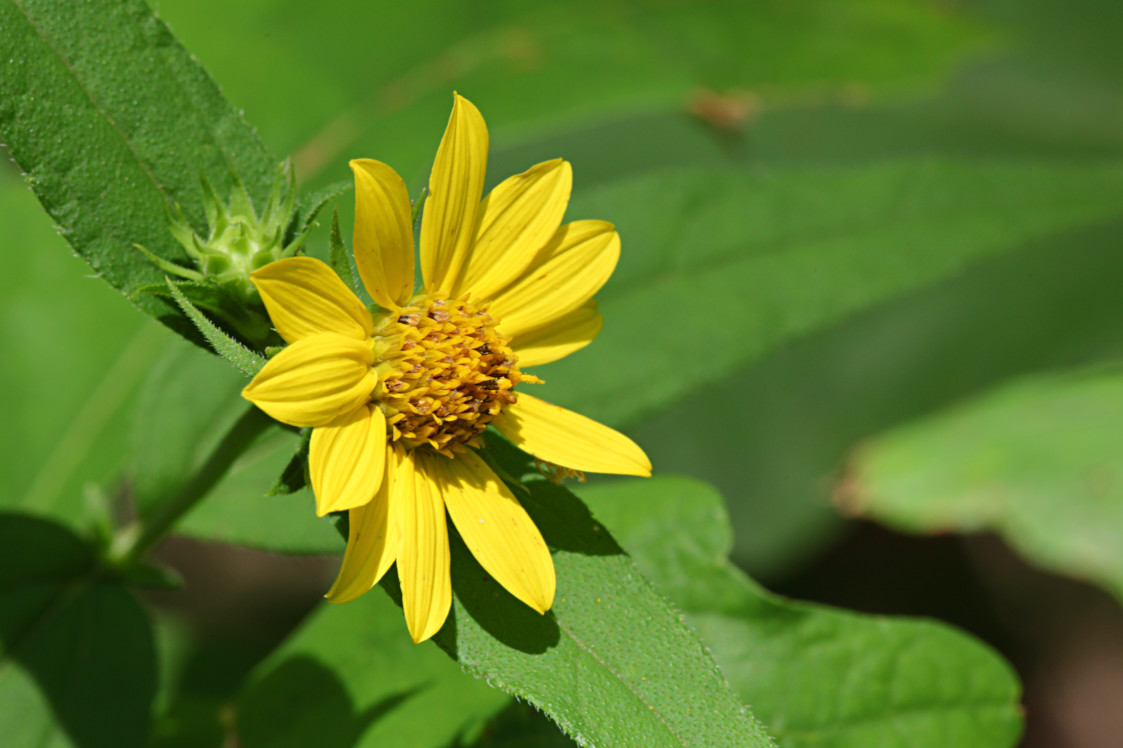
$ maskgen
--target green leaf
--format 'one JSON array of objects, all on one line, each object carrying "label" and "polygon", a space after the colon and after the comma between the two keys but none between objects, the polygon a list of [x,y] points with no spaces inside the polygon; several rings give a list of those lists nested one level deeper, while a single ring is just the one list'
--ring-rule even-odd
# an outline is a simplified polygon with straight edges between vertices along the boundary
[{"label": "green leaf", "polygon": [[[797,169],[762,174],[710,169],[678,170],[636,178],[579,195],[568,214],[573,217],[595,216],[615,222],[624,242],[618,271],[597,297],[606,327],[590,348],[542,370],[545,396],[603,421],[620,425],[725,377],[787,341],[838,322],[857,311],[941,280],[977,261],[1016,249],[1046,235],[1123,212],[1123,169],[1118,164],[986,163],[919,161],[837,169]],[[643,372],[640,379],[620,372]]]},{"label": "green leaf", "polygon": [[[353,189],[353,183],[349,181],[340,181],[328,185],[314,192],[301,196],[297,203],[294,222],[292,228],[295,237],[310,231],[316,219],[327,204]],[[292,240],[290,236],[285,244]]]},{"label": "green leaf", "polygon": [[1123,419],[1123,374],[1115,369],[1029,379],[1004,386],[951,409],[925,417],[872,439],[856,452],[840,494],[846,509],[905,531],[927,533],[996,531],[1031,561],[1051,571],[1092,581],[1123,600],[1123,487],[1117,478],[1123,466],[1123,445],[1118,436]]},{"label": "green leaf", "polygon": [[239,696],[237,730],[240,744],[248,748],[294,746],[406,748],[438,748],[469,739],[511,700],[506,694],[464,674],[433,645],[414,645],[405,631],[401,612],[388,597],[376,591],[350,604],[339,606],[324,603],[286,642],[255,669]]},{"label": "green leaf", "polygon": [[312,430],[307,428],[302,430],[300,439],[290,459],[281,474],[266,494],[268,496],[275,496],[291,494],[304,489],[309,486],[308,463],[309,448]]},{"label": "green leaf", "polygon": [[[161,273],[133,247],[138,243],[168,261],[183,261],[187,256],[168,230],[166,207],[171,200],[181,205],[197,228],[203,225],[202,195],[198,175],[201,168],[225,194],[239,177],[255,200],[266,203],[277,162],[194,59],[142,0],[89,0],[78,13],[69,3],[8,0],[0,4],[0,138],[70,245],[107,281],[130,297],[134,289],[161,279]],[[171,306],[155,297],[136,298],[138,306],[186,334],[189,329]]]},{"label": "green leaf", "polygon": [[151,628],[145,612],[131,594],[120,585],[93,574],[94,550],[59,524],[25,515],[0,513],[0,700],[6,707],[0,711],[0,731],[7,746],[45,745],[84,748],[126,748],[145,745],[156,686],[155,652]]},{"label": "green leaf", "polygon": [[329,259],[332,268],[348,287],[357,293],[361,292],[354,263],[353,254],[346,249],[339,226],[338,209],[334,209],[333,213],[329,239]]},{"label": "green leaf", "polygon": [[255,376],[265,364],[265,359],[244,346],[217,326],[198,310],[186,296],[170,279],[166,279],[167,285],[175,301],[184,313],[195,325],[214,351],[246,376],[251,377]]},{"label": "green leaf", "polygon": [[686,621],[698,631],[732,685],[784,748],[945,748],[952,745],[979,748],[1005,748],[1016,743],[1021,727],[1017,680],[1008,665],[977,641],[937,622],[865,615],[785,600],[763,590],[726,560],[732,539],[722,499],[712,488],[695,480],[671,476],[581,490],[596,516],[618,537],[642,571],[686,613]]},{"label": "green leaf", "polygon": [[[558,584],[553,608],[541,616],[507,593],[481,569],[457,535],[450,539],[453,601],[449,620],[433,639],[469,673],[526,701],[547,714],[578,744],[664,746],[773,746],[770,737],[733,692],[701,642],[682,621],[680,613],[647,582],[630,559],[574,495],[538,474],[529,458],[498,439],[488,439],[488,454],[498,459],[503,471],[526,482],[517,495],[552,550]],[[397,598],[397,583],[391,580],[383,585]]]},{"label": "green leaf", "polygon": [[173,568],[166,566],[144,562],[138,562],[123,570],[123,580],[128,586],[141,589],[150,589],[166,591],[174,591],[182,589],[184,585],[184,581],[181,575]]}]

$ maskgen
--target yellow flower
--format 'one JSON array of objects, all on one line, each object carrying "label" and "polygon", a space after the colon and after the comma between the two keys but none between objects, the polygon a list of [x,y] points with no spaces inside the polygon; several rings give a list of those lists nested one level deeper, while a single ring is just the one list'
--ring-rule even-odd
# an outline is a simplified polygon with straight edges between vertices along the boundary
[{"label": "yellow flower", "polygon": [[585,417],[513,389],[522,382],[540,382],[520,369],[551,362],[586,346],[603,325],[593,297],[613,272],[621,245],[612,224],[588,219],[561,225],[571,189],[571,166],[561,159],[542,163],[499,184],[481,201],[488,145],[486,125],[475,105],[455,95],[452,114],[434,162],[420,231],[421,293],[414,293],[414,255],[410,200],[403,180],[386,164],[366,159],[351,161],[356,183],[355,262],[365,288],[383,310],[372,314],[327,265],[308,256],[279,260],[251,274],[276,328],[289,345],[267,363],[242,394],[276,420],[312,429],[309,471],[319,514],[349,509],[350,534],[341,570],[327,597],[334,602],[348,602],[369,591],[396,561],[408,629],[415,643],[431,637],[445,621],[451,601],[446,511],[475,558],[509,592],[541,614],[551,607],[555,590],[554,568],[546,543],[517,499],[473,449],[489,424],[514,444],[543,461],[577,471],[650,475],[650,462],[630,439]]}]

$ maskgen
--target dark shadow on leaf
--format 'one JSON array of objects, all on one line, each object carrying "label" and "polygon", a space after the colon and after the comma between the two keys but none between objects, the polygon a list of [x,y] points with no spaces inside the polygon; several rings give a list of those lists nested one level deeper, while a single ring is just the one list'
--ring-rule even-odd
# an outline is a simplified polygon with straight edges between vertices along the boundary
[{"label": "dark shadow on leaf", "polygon": [[274,748],[316,746],[320,748],[351,748],[369,727],[406,700],[426,687],[421,685],[392,694],[357,713],[347,689],[333,671],[311,657],[300,655],[287,660],[244,693],[238,717],[238,732],[241,745],[246,748],[263,747]]},{"label": "dark shadow on leaf", "polygon": [[605,527],[595,520],[583,502],[566,488],[544,479],[535,479],[524,482],[526,490],[519,495],[519,499],[539,529],[551,549],[594,556],[625,555],[625,551],[619,546]]},{"label": "dark shadow on leaf", "polygon": [[[452,582],[454,594],[468,615],[493,637],[508,647],[531,654],[539,654],[556,645],[560,637],[557,624],[550,614],[541,615],[517,599],[503,588],[480,566],[454,530],[450,535],[450,546],[452,561]],[[438,643],[455,655],[456,641],[457,610],[454,605],[448,621],[437,637]]]},{"label": "dark shadow on leaf", "polygon": [[485,727],[480,735],[469,743],[459,740],[448,748],[573,748],[575,743],[562,732],[560,728],[543,713],[529,704],[514,700]]},{"label": "dark shadow on leaf", "polygon": [[[477,625],[506,646],[528,653],[542,653],[559,641],[560,633],[556,623],[550,615],[540,615],[515,598],[490,577],[474,558],[450,523],[451,574],[454,603],[444,624],[432,640],[454,659],[458,659],[457,650],[459,615],[457,601]],[[402,604],[400,585],[394,569],[391,569],[379,584],[400,608]]]}]

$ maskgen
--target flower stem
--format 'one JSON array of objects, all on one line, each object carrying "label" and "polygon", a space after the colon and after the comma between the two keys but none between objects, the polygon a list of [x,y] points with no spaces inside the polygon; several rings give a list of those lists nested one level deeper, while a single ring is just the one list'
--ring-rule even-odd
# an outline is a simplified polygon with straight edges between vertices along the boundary
[{"label": "flower stem", "polygon": [[119,530],[113,539],[107,554],[108,563],[119,568],[128,568],[157,542],[214,487],[232,465],[264,430],[275,422],[254,406],[250,406],[230,428],[199,469],[166,501]]}]

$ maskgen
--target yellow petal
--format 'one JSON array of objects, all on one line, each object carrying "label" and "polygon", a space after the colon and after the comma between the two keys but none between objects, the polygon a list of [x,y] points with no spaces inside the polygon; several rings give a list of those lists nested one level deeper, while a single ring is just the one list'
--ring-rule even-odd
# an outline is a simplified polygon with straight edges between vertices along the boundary
[{"label": "yellow petal", "polygon": [[408,628],[413,642],[418,643],[432,637],[443,625],[451,604],[450,557],[444,504],[431,461],[447,457],[423,454],[421,450],[414,450],[395,466],[396,473],[392,488],[402,530],[402,543],[397,562],[402,594],[402,603]]},{"label": "yellow petal", "polygon": [[373,354],[370,343],[334,334],[322,334],[299,340],[284,349],[269,361],[242,392],[243,396],[275,419],[299,427],[324,427],[339,416],[365,404],[376,383],[376,378],[371,368]]},{"label": "yellow petal", "polygon": [[603,221],[588,220],[572,222],[561,227],[549,244],[522,277],[492,299],[488,309],[492,316],[499,319],[498,331],[509,338],[515,338],[546,326],[578,308],[592,297],[610,277],[619,258],[620,240],[612,225]]},{"label": "yellow petal", "polygon": [[546,364],[560,359],[588,345],[599,333],[603,324],[603,318],[597,310],[596,300],[591,300],[567,315],[511,341],[510,346],[517,355],[519,366],[525,368]]},{"label": "yellow petal", "polygon": [[414,280],[414,249],[411,205],[407,189],[401,177],[390,167],[383,163],[369,159],[358,159],[349,162],[355,178],[356,206],[353,248],[356,265],[365,287],[375,302],[386,309],[394,309],[406,303],[413,294]]},{"label": "yellow petal", "polygon": [[442,473],[443,494],[447,511],[468,548],[486,571],[514,596],[541,614],[551,607],[555,590],[555,573],[549,549],[532,520],[509,489],[474,452],[467,452],[437,464]]},{"label": "yellow petal", "polygon": [[332,603],[343,603],[351,601],[366,593],[379,581],[396,559],[401,545],[401,528],[398,522],[400,511],[392,502],[395,497],[392,487],[395,476],[395,466],[405,452],[400,449],[396,450],[386,445],[386,474],[372,500],[364,505],[351,509],[349,513],[349,535],[346,551],[337,579],[325,597]]},{"label": "yellow petal", "polygon": [[302,256],[283,259],[269,264],[253,272],[250,278],[258,290],[276,330],[289,344],[316,334],[331,333],[362,340],[374,331],[371,316],[363,304],[327,264],[314,258]]},{"label": "yellow petal", "polygon": [[500,417],[493,422],[499,432],[521,449],[545,461],[581,471],[646,476],[651,474],[651,465],[645,453],[628,437],[591,419],[520,392],[516,403],[505,407]]},{"label": "yellow petal", "polygon": [[363,405],[343,415],[328,425],[313,429],[309,452],[309,471],[319,517],[334,511],[356,508],[369,502],[382,482],[386,455],[386,426],[385,417],[379,408]]},{"label": "yellow petal", "polygon": [[522,174],[509,178],[493,189],[481,204],[473,245],[453,294],[458,296],[467,290],[474,300],[487,299],[509,284],[527,268],[540,250],[547,245],[558,229],[567,206],[572,184],[572,168],[561,158],[539,164]]},{"label": "yellow petal", "polygon": [[467,256],[471,249],[485,174],[488,146],[488,133],[482,116],[474,105],[454,93],[454,104],[451,116],[436,156],[429,182],[429,193],[424,207],[420,236],[420,256],[425,287],[431,296],[449,297]]}]

